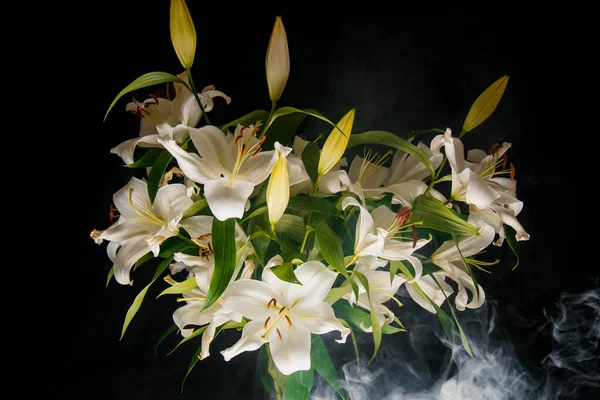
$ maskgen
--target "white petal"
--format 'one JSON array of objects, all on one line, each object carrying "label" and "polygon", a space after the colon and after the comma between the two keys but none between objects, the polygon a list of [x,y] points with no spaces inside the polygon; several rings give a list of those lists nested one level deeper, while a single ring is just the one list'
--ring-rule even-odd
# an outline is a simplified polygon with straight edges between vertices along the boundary
[{"label": "white petal", "polygon": [[287,286],[285,282],[279,279],[271,270],[271,268],[283,264],[283,260],[280,255],[276,255],[269,260],[263,269],[262,280],[264,282],[272,288],[279,293],[283,295],[284,291]]},{"label": "white petal", "polygon": [[208,323],[212,320],[212,309],[201,311],[205,301],[191,301],[191,302],[177,309],[173,315],[173,320],[182,332],[182,336],[187,337],[192,333],[193,329],[185,329],[186,326],[202,326]]},{"label": "white petal", "polygon": [[300,266],[294,271],[297,278],[303,285],[289,284],[284,293],[284,303],[289,306],[295,304],[299,307],[303,304],[305,305],[321,303],[333,285],[338,274],[326,268],[321,262],[313,260],[314,261],[308,261]]},{"label": "white petal", "polygon": [[229,218],[242,218],[245,209],[245,205],[254,188],[253,184],[247,181],[235,180],[230,183],[230,178],[220,178],[222,179],[213,180],[206,182],[204,189],[209,208],[217,219],[223,221]]},{"label": "white petal", "polygon": [[[127,219],[139,218],[140,216],[131,205],[133,202],[134,207],[139,210],[150,209],[151,207],[147,191],[147,184],[139,179],[134,177],[133,176],[127,184],[113,195],[113,202],[121,215],[122,216]],[[133,190],[131,193],[131,203],[130,200],[130,191]]]},{"label": "white petal", "polygon": [[479,163],[487,157],[488,155],[485,151],[478,149],[473,149],[468,151],[467,156],[467,160],[474,163]]},{"label": "white petal", "polygon": [[248,157],[242,164],[239,175],[239,179],[243,179],[251,182],[256,185],[266,180],[270,174],[278,159],[277,151],[265,151],[258,154]]},{"label": "white petal", "polygon": [[[343,326],[335,316],[333,309],[330,305],[324,302],[321,302],[316,304],[312,304],[309,310],[308,308],[295,307],[292,312],[292,318],[293,323],[299,319],[303,327],[312,333],[319,334],[323,334],[334,331],[339,331],[341,335],[340,339],[335,339],[339,343],[345,343],[346,337],[350,333],[349,329]],[[293,324],[293,328],[297,327]]]},{"label": "white petal", "polygon": [[168,184],[168,185],[160,187],[157,192],[154,204],[154,213],[164,221],[168,223],[167,229],[174,231],[178,230],[179,222],[183,214],[194,202],[187,196],[187,189],[185,185],[181,184]]},{"label": "white petal", "polygon": [[393,279],[390,284],[390,273],[387,271],[370,271],[366,276],[369,284],[371,301],[378,304],[382,304],[390,300],[392,296],[394,296],[405,279],[397,275]]},{"label": "white petal", "polygon": [[138,138],[130,139],[123,142],[117,146],[111,149],[110,152],[117,155],[122,158],[125,164],[130,164],[134,162],[134,155],[135,149],[138,144],[145,144],[144,148],[145,147],[162,147],[157,141],[157,135],[151,135]]},{"label": "white petal", "polygon": [[151,232],[157,232],[157,225],[149,222],[133,222],[125,220],[124,223],[113,224],[112,226],[103,231],[99,238],[104,240],[108,240],[112,242],[122,243],[131,239],[138,237],[144,237]]},{"label": "white petal", "polygon": [[493,210],[495,210],[501,218],[503,223],[512,227],[516,232],[516,239],[519,241],[524,241],[529,240],[530,236],[524,229],[515,216],[513,212],[509,209],[499,206],[492,206]]},{"label": "white petal", "polygon": [[180,169],[184,172],[185,176],[195,182],[203,184],[212,179],[217,179],[223,174],[227,173],[221,165],[207,162],[196,154],[190,153],[183,149],[173,140],[169,140],[159,137],[158,140],[174,157],[176,159]]},{"label": "white petal", "polygon": [[383,230],[388,230],[391,228],[395,228],[397,224],[396,215],[393,211],[386,206],[382,205],[373,210],[371,214],[375,227],[385,229]]},{"label": "white petal", "polygon": [[481,209],[487,207],[501,196],[484,181],[479,176],[468,169],[465,169],[460,175],[461,181],[468,181],[466,196],[466,201],[468,204],[472,204]]},{"label": "white petal", "polygon": [[346,197],[342,202],[342,208],[345,209],[349,206],[355,206],[359,207],[360,214],[357,220],[355,239],[355,254],[359,255],[377,255],[375,254],[362,254],[364,250],[374,245],[377,241],[374,232],[375,226],[372,218],[367,209],[361,206],[355,198],[351,197]]},{"label": "white petal", "polygon": [[464,147],[461,141],[457,138],[453,138],[451,134],[451,130],[447,128],[443,138],[442,137],[442,142],[444,142],[444,147],[447,158],[451,166],[452,170],[458,172],[456,173],[461,173],[465,167],[464,151]]},{"label": "white petal", "polygon": [[210,345],[214,337],[217,328],[230,320],[228,316],[218,311],[216,311],[211,321],[202,335],[201,342],[201,349],[200,358],[203,359],[207,358],[210,354],[209,349],[210,349]]},{"label": "white petal", "polygon": [[114,276],[117,282],[123,285],[128,285],[130,282],[130,271],[134,264],[144,255],[149,251],[146,241],[142,236],[137,238],[131,239],[121,244],[116,256],[113,267],[114,269]]},{"label": "white petal", "polygon": [[200,108],[193,93],[189,93],[183,101],[178,113],[179,121],[182,124],[187,126],[194,127],[198,124],[202,113]]},{"label": "white petal", "polygon": [[[484,225],[478,228],[478,230],[481,236],[463,236],[459,237],[458,244],[463,257],[469,257],[479,252],[489,246],[494,237],[494,229],[488,225]],[[437,260],[458,261],[462,261],[460,254],[454,241],[450,240],[443,243],[431,256],[432,261],[441,267],[441,264],[437,264]]]},{"label": "white petal", "polygon": [[[216,126],[208,125],[201,128],[195,129],[189,129],[191,139],[201,158],[207,163],[215,168],[220,169],[219,174],[224,173],[227,177],[232,172],[237,158],[238,150],[238,145],[234,143],[234,137],[230,134],[225,134]],[[227,171],[225,174],[223,171]]]},{"label": "white petal", "polygon": [[262,338],[263,328],[263,321],[250,321],[243,327],[241,339],[231,347],[221,352],[226,362],[227,361],[239,354],[246,351],[254,351],[261,347],[266,341],[266,339]]},{"label": "white petal", "polygon": [[410,207],[411,209],[414,202],[417,197],[425,192],[428,186],[421,181],[415,180],[411,180],[403,182],[390,186],[384,188],[385,191],[390,192],[394,194],[394,204],[401,204],[405,207]]},{"label": "white petal", "polygon": [[341,185],[342,181],[347,175],[346,171],[342,170],[330,170],[321,177],[319,184],[319,192],[326,194],[334,194],[340,192],[346,188]]},{"label": "white petal", "polygon": [[213,216],[207,216],[201,215],[199,216],[195,216],[189,217],[185,219],[180,222],[180,226],[184,228],[192,238],[196,238],[201,236],[212,232]]},{"label": "white petal", "polygon": [[290,328],[285,324],[279,324],[282,337],[281,341],[273,329],[269,334],[270,349],[274,364],[282,374],[289,375],[297,371],[310,369],[310,359],[311,335],[309,331],[301,325]]},{"label": "white petal", "polygon": [[255,280],[241,280],[231,283],[224,293],[224,298],[223,309],[234,311],[250,319],[260,320],[261,324],[270,315],[273,308],[267,308],[267,306],[274,297],[278,305],[283,302],[280,294],[270,286],[263,282]]}]

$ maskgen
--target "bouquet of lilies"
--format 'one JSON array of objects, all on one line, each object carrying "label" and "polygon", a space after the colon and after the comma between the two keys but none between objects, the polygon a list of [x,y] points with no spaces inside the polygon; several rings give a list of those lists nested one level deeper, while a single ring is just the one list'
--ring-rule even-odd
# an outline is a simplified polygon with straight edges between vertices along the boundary
[{"label": "bouquet of lilies", "polygon": [[[500,260],[485,261],[477,257],[489,246],[508,244],[518,259],[518,242],[530,238],[517,219],[524,204],[516,198],[515,166],[506,160],[510,142],[492,146],[489,151],[471,149],[466,154],[461,138],[484,122],[494,111],[506,87],[509,77],[500,77],[475,100],[457,137],[449,128],[414,131],[404,138],[386,131],[352,132],[356,110],[352,109],[334,123],[318,111],[277,105],[287,82],[291,63],[282,19],[277,16],[266,53],[266,77],[272,109],[254,111],[234,121],[213,125],[208,114],[219,103],[230,103],[230,97],[210,85],[198,92],[191,72],[196,46],[196,31],[185,0],[172,0],[170,11],[171,40],[185,72],[178,75],[157,71],[142,75],[118,94],[106,114],[126,94],[159,85],[159,90],[126,104],[125,109],[140,118],[140,134],[111,149],[129,168],[140,168],[144,179],[133,178],[114,194],[110,209],[112,226],[90,233],[96,243],[108,242],[107,252],[112,265],[107,279],[131,286],[136,269],[155,260],[156,271],[150,283],[140,290],[124,319],[123,334],[137,312],[150,286],[161,278],[165,286],[160,295],[174,295],[173,323],[160,340],[172,333],[181,334],[180,344],[200,337],[190,368],[210,355],[212,341],[222,330],[236,331],[240,340],[219,352],[228,361],[242,352],[260,350],[266,390],[278,399],[293,391],[295,398],[309,398],[315,370],[344,397],[338,383],[336,370],[327,350],[328,338],[319,336],[336,331],[335,342],[344,343],[350,334],[356,348],[356,334],[372,335],[375,358],[383,335],[406,331],[398,315],[402,305],[396,296],[403,285],[412,301],[438,317],[447,335],[459,338],[467,353],[470,349],[455,312],[482,306],[486,295],[476,276]],[[329,126],[329,135],[308,141],[297,132],[303,117],[317,118]],[[377,154],[369,144],[385,149]]]}]

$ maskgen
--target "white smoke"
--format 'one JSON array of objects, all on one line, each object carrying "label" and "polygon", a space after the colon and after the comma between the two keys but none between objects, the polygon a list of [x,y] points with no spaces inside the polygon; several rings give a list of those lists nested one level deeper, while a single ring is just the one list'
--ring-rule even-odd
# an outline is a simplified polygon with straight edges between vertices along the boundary
[{"label": "white smoke", "polygon": [[[509,337],[504,333],[496,311],[497,306],[491,298],[480,309],[460,314],[461,324],[469,340],[473,357],[466,353],[458,340],[449,341],[439,329],[437,320],[415,310],[413,317],[402,320],[410,331],[394,339],[384,336],[384,342],[375,360],[368,366],[368,354],[362,354],[359,362],[351,359],[341,367],[340,386],[346,391],[348,400],[546,400],[594,398],[591,394],[600,387],[600,361],[598,345],[600,338],[600,289],[594,289],[577,295],[563,294],[558,302],[556,310],[546,311],[548,320],[534,328],[533,340],[548,340],[552,345],[552,350],[542,361],[532,365],[531,359],[521,361]],[[329,400],[341,398],[324,381],[318,379],[311,400]],[[360,349],[370,349],[369,342],[359,343]]]}]

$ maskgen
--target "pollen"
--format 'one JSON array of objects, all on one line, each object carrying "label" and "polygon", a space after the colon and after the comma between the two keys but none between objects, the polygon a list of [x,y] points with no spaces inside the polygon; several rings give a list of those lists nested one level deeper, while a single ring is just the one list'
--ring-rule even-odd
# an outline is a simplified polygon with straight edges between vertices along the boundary
[{"label": "pollen", "polygon": [[278,307],[277,306],[276,300],[277,299],[273,298],[268,302],[267,307],[267,309],[269,309],[272,303],[274,308]]},{"label": "pollen", "polygon": [[285,306],[284,306],[280,309],[279,314],[282,314],[283,312],[286,308]]},{"label": "pollen", "polygon": [[285,315],[285,318],[290,328],[291,326],[292,328],[292,322],[288,315]]},{"label": "pollen", "polygon": [[278,335],[280,341],[284,340],[283,339],[280,331],[277,327],[276,330],[276,331]]},{"label": "pollen", "polygon": [[271,317],[268,317],[265,321],[264,325],[264,329],[267,330],[269,321],[270,321]]},{"label": "pollen", "polygon": [[514,163],[510,163],[510,180],[513,181],[515,177],[516,170],[513,164]]}]

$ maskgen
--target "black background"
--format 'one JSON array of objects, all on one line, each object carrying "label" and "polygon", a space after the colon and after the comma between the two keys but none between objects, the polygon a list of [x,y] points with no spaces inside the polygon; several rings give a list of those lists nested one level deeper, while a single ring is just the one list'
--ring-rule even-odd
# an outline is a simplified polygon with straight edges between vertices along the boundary
[{"label": "black background", "polygon": [[[264,72],[264,58],[275,15],[282,15],[288,37],[291,57],[291,73],[280,105],[317,109],[335,121],[353,106],[357,109],[354,133],[378,128],[403,135],[413,129],[451,127],[457,134],[473,101],[487,86],[506,73],[510,78],[506,92],[494,116],[465,138],[466,148],[489,148],[494,142],[511,141],[510,159],[517,169],[518,196],[526,205],[519,218],[532,239],[521,244],[521,266],[511,273],[512,255],[506,250],[492,277],[482,277],[487,295],[495,301],[502,326],[523,364],[535,371],[553,346],[549,338],[536,331],[553,311],[561,293],[578,293],[598,286],[598,270],[588,271],[593,262],[580,247],[587,248],[578,224],[586,225],[592,214],[580,198],[587,192],[571,178],[585,174],[586,142],[575,142],[577,114],[570,114],[571,129],[565,131],[557,122],[576,100],[564,93],[578,75],[564,41],[567,29],[555,19],[504,8],[471,14],[458,9],[421,12],[371,7],[349,16],[310,10],[257,10],[235,13],[211,10],[199,2],[189,1],[199,38],[193,73],[198,88],[212,84],[233,98],[228,107],[219,98],[210,118],[218,125],[256,109],[270,107]],[[61,135],[58,151],[65,151],[65,173],[74,179],[51,186],[67,195],[52,195],[61,207],[73,207],[69,213],[69,236],[61,245],[73,251],[63,261],[65,290],[55,296],[58,301],[50,318],[54,333],[48,356],[65,368],[51,367],[51,392],[81,398],[118,399],[172,399],[251,398],[256,353],[244,353],[226,364],[217,351],[234,343],[235,335],[224,334],[215,341],[211,357],[196,365],[181,396],[179,387],[196,345],[188,343],[169,356],[165,355],[175,342],[169,340],[154,355],[154,347],[161,333],[172,323],[173,298],[154,299],[162,282],[150,291],[143,306],[123,339],[119,340],[123,318],[134,297],[154,271],[139,271],[134,288],[112,284],[103,287],[110,264],[105,252],[88,237],[92,229],[104,229],[109,225],[108,210],[112,194],[126,183],[131,173],[109,149],[137,134],[139,120],[124,110],[125,100],[121,100],[103,123],[104,113],[116,94],[135,78],[148,71],[182,72],[169,39],[169,6],[167,0],[162,4],[105,2],[89,6],[73,25],[77,40],[68,31],[60,45],[66,56],[59,65],[69,81],[65,102],[74,127]],[[304,128],[308,135],[326,127],[309,123]]]}]

